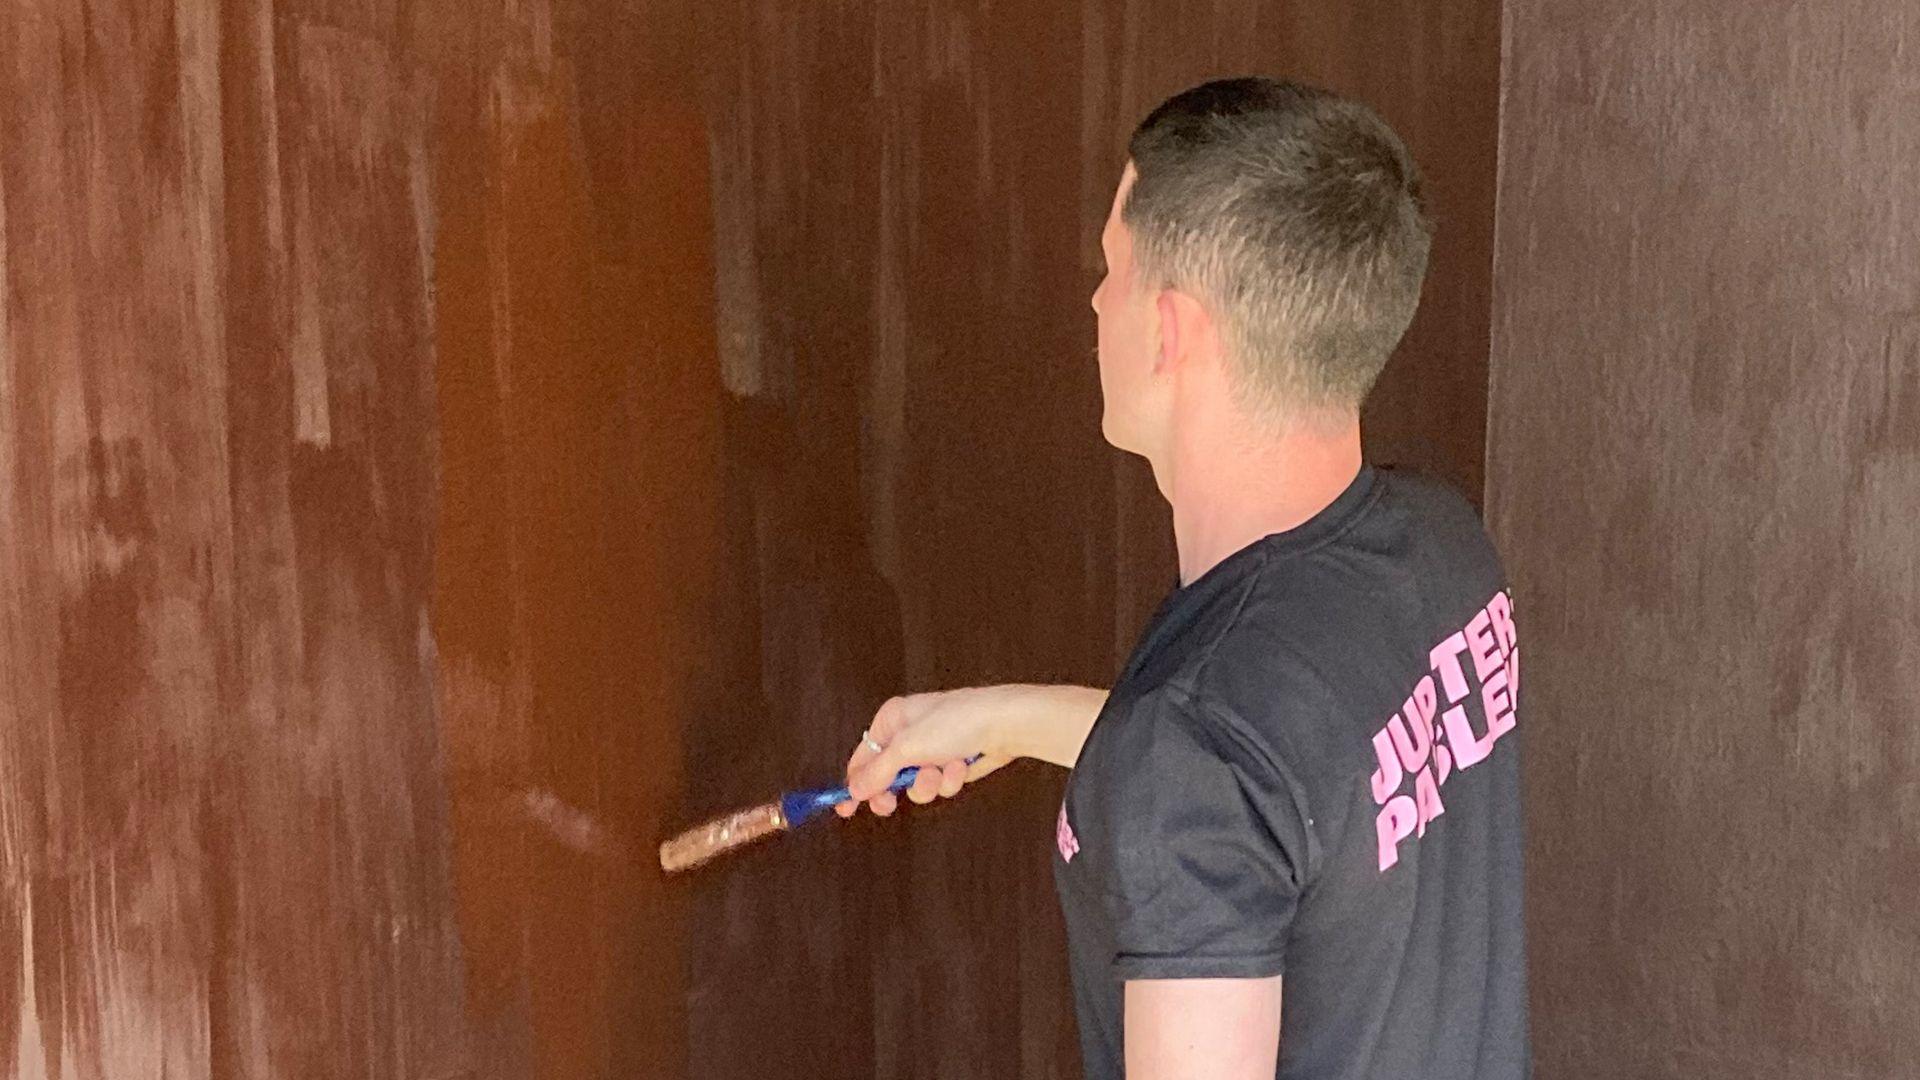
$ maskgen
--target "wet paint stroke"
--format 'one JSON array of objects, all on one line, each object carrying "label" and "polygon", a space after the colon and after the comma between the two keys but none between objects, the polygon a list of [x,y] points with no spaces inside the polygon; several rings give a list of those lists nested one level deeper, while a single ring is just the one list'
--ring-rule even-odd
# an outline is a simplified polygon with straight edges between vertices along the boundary
[{"label": "wet paint stroke", "polygon": [[682,786],[681,732],[696,718],[714,716],[725,668],[715,632],[720,507],[727,494],[719,443],[725,397],[714,318],[715,227],[690,5],[509,3],[438,7],[435,51],[434,264],[441,497],[435,511],[433,622],[439,659],[440,722],[452,799],[452,863],[476,1059],[506,1077],[682,1076],[685,1072],[684,892],[664,883],[649,854],[680,822],[669,814]]}]

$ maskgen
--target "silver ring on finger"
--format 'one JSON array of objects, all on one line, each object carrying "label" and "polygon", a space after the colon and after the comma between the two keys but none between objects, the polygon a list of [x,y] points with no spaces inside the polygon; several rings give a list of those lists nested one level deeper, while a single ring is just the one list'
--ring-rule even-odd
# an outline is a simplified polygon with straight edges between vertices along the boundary
[{"label": "silver ring on finger", "polygon": [[870,729],[863,729],[861,737],[861,744],[866,748],[876,754],[884,752],[884,746],[873,738]]}]

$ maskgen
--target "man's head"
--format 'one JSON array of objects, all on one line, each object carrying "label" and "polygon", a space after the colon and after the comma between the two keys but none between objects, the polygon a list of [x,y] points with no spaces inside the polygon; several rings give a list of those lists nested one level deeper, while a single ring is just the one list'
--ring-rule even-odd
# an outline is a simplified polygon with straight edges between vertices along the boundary
[{"label": "man's head", "polygon": [[1095,294],[1107,439],[1122,448],[1156,458],[1169,434],[1184,379],[1212,377],[1228,389],[1233,406],[1252,421],[1275,428],[1353,417],[1413,317],[1431,243],[1417,168],[1399,138],[1372,109],[1324,91],[1288,82],[1248,78],[1210,82],[1168,99],[1139,124],[1101,242],[1109,270]]}]

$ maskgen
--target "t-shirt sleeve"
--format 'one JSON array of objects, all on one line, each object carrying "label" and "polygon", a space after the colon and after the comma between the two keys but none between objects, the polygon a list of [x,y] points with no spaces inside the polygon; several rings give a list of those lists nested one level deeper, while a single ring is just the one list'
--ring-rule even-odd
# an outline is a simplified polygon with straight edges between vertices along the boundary
[{"label": "t-shirt sleeve", "polygon": [[1306,875],[1309,842],[1304,807],[1272,753],[1227,716],[1166,688],[1136,702],[1121,729],[1105,748],[1094,812],[1115,851],[1103,890],[1115,932],[1115,972],[1121,979],[1267,977],[1282,974],[1291,925]]}]

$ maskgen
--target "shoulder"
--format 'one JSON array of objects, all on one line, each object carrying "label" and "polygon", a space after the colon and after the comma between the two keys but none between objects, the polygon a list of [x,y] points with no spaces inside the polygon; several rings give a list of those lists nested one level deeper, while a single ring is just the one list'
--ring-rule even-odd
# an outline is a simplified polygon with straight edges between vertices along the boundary
[{"label": "shoulder", "polygon": [[1197,697],[1193,683],[1179,678],[1112,704],[1092,730],[1075,771],[1075,785],[1096,786],[1116,798],[1116,813],[1153,817],[1162,803],[1185,803],[1201,792],[1214,796],[1233,791],[1262,802],[1281,798],[1292,804],[1298,786],[1285,748],[1288,743],[1259,718],[1248,716],[1214,694]]},{"label": "shoulder", "polygon": [[1469,499],[1455,486],[1430,474],[1414,469],[1399,467],[1381,467],[1379,471],[1379,480],[1386,497],[1409,505],[1420,507],[1433,513],[1478,521],[1478,513]]},{"label": "shoulder", "polygon": [[1280,768],[1269,741],[1222,704],[1197,698],[1191,681],[1181,678],[1113,700],[1094,726],[1075,771],[1077,777],[1106,786],[1127,792],[1123,801],[1137,805],[1151,800],[1156,792],[1178,793],[1208,786],[1271,787]]},{"label": "shoulder", "polygon": [[1152,895],[1162,880],[1179,877],[1193,860],[1218,857],[1236,865],[1246,858],[1266,867],[1260,872],[1297,888],[1310,876],[1319,856],[1304,794],[1270,738],[1214,704],[1195,699],[1186,686],[1170,682],[1118,703],[1098,721],[1069,780],[1067,807],[1062,811],[1091,854],[1088,871],[1121,882],[1138,898]]},{"label": "shoulder", "polygon": [[1357,530],[1356,542],[1394,545],[1412,561],[1449,560],[1498,560],[1479,510],[1457,487],[1431,476],[1412,470],[1395,468],[1380,471],[1381,499],[1366,528]]},{"label": "shoulder", "polygon": [[1185,673],[1151,688],[1115,694],[1095,726],[1093,733],[1099,737],[1099,748],[1108,754],[1131,760],[1181,759],[1218,756],[1212,753],[1216,740],[1204,707],[1195,697],[1190,674]]},{"label": "shoulder", "polygon": [[1248,578],[1231,618],[1222,622],[1203,649],[1171,676],[1160,694],[1178,703],[1193,724],[1214,738],[1253,743],[1272,751],[1275,733],[1291,725],[1316,723],[1331,707],[1333,695],[1323,655],[1330,640],[1350,635],[1338,624],[1355,605],[1346,586],[1320,572],[1304,572],[1296,559],[1270,559]]},{"label": "shoulder", "polygon": [[1505,585],[1504,569],[1476,507],[1451,484],[1411,471],[1387,468],[1379,473],[1373,502],[1340,533],[1308,551],[1266,559],[1251,577],[1231,622],[1219,631],[1194,679],[1197,697],[1233,690],[1235,669],[1250,668],[1271,677],[1270,689],[1284,689],[1292,696],[1345,684],[1346,659],[1367,658],[1409,636],[1420,638],[1432,623],[1451,620],[1456,597],[1483,600]]}]

